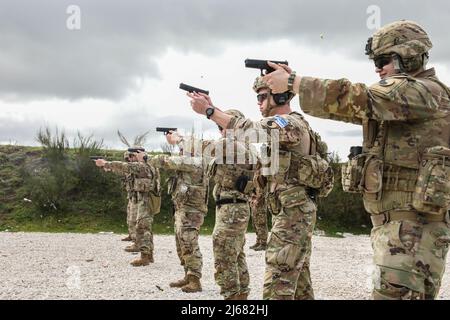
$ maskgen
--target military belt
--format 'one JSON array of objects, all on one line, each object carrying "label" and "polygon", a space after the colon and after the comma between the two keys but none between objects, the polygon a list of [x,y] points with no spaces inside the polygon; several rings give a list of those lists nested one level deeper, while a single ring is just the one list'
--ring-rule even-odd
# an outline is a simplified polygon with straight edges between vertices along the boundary
[{"label": "military belt", "polygon": [[229,198],[227,199],[220,199],[216,201],[216,206],[220,206],[225,204],[238,203],[246,203],[247,201],[245,200],[233,198]]},{"label": "military belt", "polygon": [[405,220],[414,221],[437,222],[446,222],[450,221],[449,218],[449,213],[447,212],[444,214],[433,214],[421,213],[406,211],[395,211],[391,212],[383,213],[379,214],[371,215],[371,220],[374,227],[380,226],[385,224],[391,221],[398,221]]}]

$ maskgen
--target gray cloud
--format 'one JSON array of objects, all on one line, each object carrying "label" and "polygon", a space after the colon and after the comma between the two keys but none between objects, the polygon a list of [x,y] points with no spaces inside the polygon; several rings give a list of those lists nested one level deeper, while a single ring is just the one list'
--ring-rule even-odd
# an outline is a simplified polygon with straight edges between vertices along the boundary
[{"label": "gray cloud", "polygon": [[[121,131],[130,143],[134,142],[134,137],[147,131],[149,131],[145,145],[149,150],[159,149],[166,141],[163,134],[155,131],[156,126],[165,127],[177,127],[182,132],[189,133],[194,126],[196,121],[201,121],[202,130],[211,130],[215,131],[216,125],[211,122],[195,116],[191,117],[178,116],[164,117],[156,117],[144,111],[136,111],[134,112],[128,112],[125,121],[123,115],[118,115],[110,119],[107,124],[99,127],[91,128],[85,128],[80,131],[83,136],[88,136],[92,134],[93,138],[98,141],[103,140],[105,147],[115,149],[124,149],[125,147],[120,141],[117,135],[117,130]],[[77,135],[77,130],[72,128],[65,128],[53,123],[38,119],[18,120],[12,120],[0,118],[0,143],[17,143],[21,145],[36,146],[40,144],[35,140],[39,130],[48,127],[54,135],[57,127],[60,132],[64,131],[72,147],[74,139]]]},{"label": "gray cloud", "polygon": [[[139,0],[77,0],[37,0],[33,1],[17,0],[3,0],[0,15],[0,98],[4,100],[24,100],[54,97],[69,99],[77,99],[89,97],[115,99],[123,97],[136,87],[137,80],[147,77],[157,78],[159,74],[154,59],[170,48],[185,52],[199,52],[211,55],[219,54],[228,42],[258,42],[264,40],[284,38],[314,46],[326,51],[340,51],[357,59],[365,59],[363,51],[366,40],[372,32],[366,28],[366,10],[369,5],[380,5],[382,24],[403,18],[416,20],[424,26],[430,34],[436,47],[432,54],[433,60],[449,64],[450,44],[447,40],[446,28],[442,27],[450,13],[450,5],[447,1],[437,0],[426,6],[423,1],[375,1],[371,0],[355,1],[348,0],[336,1],[286,1],[256,1],[154,0],[144,2]],[[66,6],[75,3],[81,7],[81,30],[69,31],[66,27]]]}]

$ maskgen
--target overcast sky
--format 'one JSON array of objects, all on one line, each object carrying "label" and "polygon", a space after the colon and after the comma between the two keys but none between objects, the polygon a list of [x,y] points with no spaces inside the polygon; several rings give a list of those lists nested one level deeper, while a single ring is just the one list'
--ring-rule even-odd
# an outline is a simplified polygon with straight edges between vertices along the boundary
[{"label": "overcast sky", "polygon": [[[260,116],[251,86],[259,71],[244,68],[244,59],[249,58],[287,60],[298,74],[328,78],[345,78],[370,84],[378,80],[373,65],[363,53],[367,39],[373,32],[373,4],[379,8],[381,25],[400,19],[416,20],[427,30],[434,44],[430,65],[436,67],[440,79],[450,84],[450,43],[448,39],[448,28],[443,27],[450,16],[450,4],[446,1],[299,1],[211,1],[166,0],[162,1],[64,0],[0,0],[0,143],[16,142],[25,145],[36,145],[35,136],[41,126],[59,127],[72,136],[78,130],[85,135],[93,134],[98,139],[103,138],[109,148],[123,148],[115,133],[119,128],[131,141],[136,134],[151,130],[147,147],[157,149],[164,140],[163,136],[153,132],[155,126],[181,127],[190,130],[196,120],[211,138],[215,133],[215,125],[192,112],[184,92],[178,89],[178,83],[183,82],[209,90],[214,103],[219,106],[237,108],[256,121]],[[307,117],[310,123],[328,143],[330,148],[345,157],[350,146],[361,144],[361,129],[357,126]],[[80,29],[70,30],[66,22],[75,22],[73,12],[66,11],[71,4],[80,8]],[[297,99],[292,104],[294,110],[300,110]]]}]

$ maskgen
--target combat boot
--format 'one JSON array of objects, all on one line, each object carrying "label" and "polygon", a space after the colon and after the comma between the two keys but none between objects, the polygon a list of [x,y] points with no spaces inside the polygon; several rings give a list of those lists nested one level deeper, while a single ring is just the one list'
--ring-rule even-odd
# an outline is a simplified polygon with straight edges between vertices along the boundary
[{"label": "combat boot", "polygon": [[187,275],[185,274],[184,278],[181,279],[170,283],[169,286],[171,287],[180,288],[188,284],[189,282],[187,278]]},{"label": "combat boot", "polygon": [[121,241],[132,241],[132,239],[130,235],[129,235],[126,237],[121,239]]},{"label": "combat boot", "polygon": [[235,300],[248,300],[248,292],[246,293],[241,293],[238,295],[237,295]]},{"label": "combat boot", "polygon": [[124,250],[127,252],[140,252],[139,248],[134,244],[133,244],[129,246],[127,246]]},{"label": "combat boot", "polygon": [[248,293],[241,293],[239,294],[234,294],[226,298],[223,299],[225,300],[249,300],[247,299],[248,297]]},{"label": "combat boot", "polygon": [[200,292],[202,291],[201,283],[199,278],[193,275],[188,275],[187,277],[188,283],[181,288],[182,291],[187,293]]},{"label": "combat boot", "polygon": [[130,263],[131,265],[136,267],[141,266],[145,266],[150,264],[148,263],[152,263],[154,262],[152,254],[142,253],[141,251],[141,256],[140,258],[135,260]]}]

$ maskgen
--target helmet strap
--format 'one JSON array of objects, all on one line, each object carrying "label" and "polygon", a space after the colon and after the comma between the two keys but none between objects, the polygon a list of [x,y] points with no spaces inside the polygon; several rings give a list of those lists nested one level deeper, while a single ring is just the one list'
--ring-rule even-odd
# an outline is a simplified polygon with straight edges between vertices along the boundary
[{"label": "helmet strap", "polygon": [[392,57],[393,59],[394,68],[397,73],[403,73],[405,72],[402,61],[400,56],[394,53]]}]

